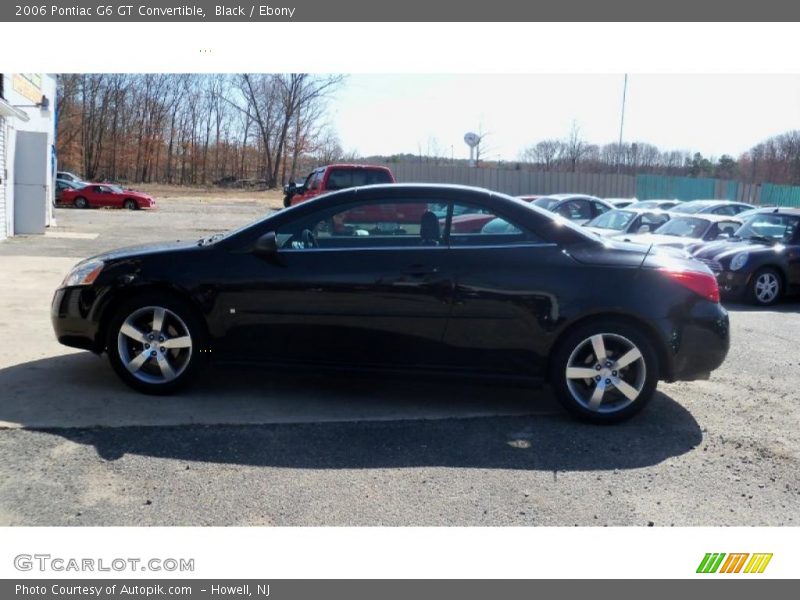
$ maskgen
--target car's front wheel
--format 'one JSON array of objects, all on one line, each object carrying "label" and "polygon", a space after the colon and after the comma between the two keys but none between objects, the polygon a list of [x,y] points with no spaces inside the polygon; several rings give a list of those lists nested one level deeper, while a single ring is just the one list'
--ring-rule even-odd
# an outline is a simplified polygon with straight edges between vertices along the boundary
[{"label": "car's front wheel", "polygon": [[615,423],[630,418],[641,410],[652,398],[658,381],[658,363],[657,356],[649,339],[639,328],[628,323],[608,320],[598,320],[581,326],[568,333],[560,342],[551,363],[550,379],[558,399],[570,414],[580,419],[597,423]]},{"label": "car's front wheel", "polygon": [[140,297],[121,306],[112,317],[107,335],[107,350],[112,367],[121,379],[132,388],[149,394],[166,394],[174,392],[189,382],[201,360],[201,350],[204,330],[196,313],[190,306],[176,298],[160,294],[153,294]]},{"label": "car's front wheel", "polygon": [[123,204],[124,208],[128,209],[129,210],[135,210],[139,209],[137,204],[134,200],[130,199],[126,199]]},{"label": "car's front wheel", "polygon": [[780,275],[775,269],[767,267],[759,270],[752,276],[749,286],[749,296],[751,301],[755,304],[762,306],[769,306],[774,304],[781,298],[782,292],[782,280]]}]

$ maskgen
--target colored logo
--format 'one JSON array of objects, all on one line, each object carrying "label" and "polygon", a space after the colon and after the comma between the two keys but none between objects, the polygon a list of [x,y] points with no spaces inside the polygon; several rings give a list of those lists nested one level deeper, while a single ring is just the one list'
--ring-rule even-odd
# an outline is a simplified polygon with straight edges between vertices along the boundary
[{"label": "colored logo", "polygon": [[724,573],[728,574],[737,573],[763,573],[770,561],[773,555],[772,553],[732,553],[728,554],[724,553],[706,553],[696,570],[697,573]]}]

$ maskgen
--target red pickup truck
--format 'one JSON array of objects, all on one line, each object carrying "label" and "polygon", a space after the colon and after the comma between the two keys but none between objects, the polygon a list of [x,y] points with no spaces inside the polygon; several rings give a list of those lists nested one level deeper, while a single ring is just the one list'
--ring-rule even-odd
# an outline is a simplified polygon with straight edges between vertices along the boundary
[{"label": "red pickup truck", "polygon": [[298,186],[294,182],[284,186],[284,207],[298,204],[327,192],[354,187],[377,184],[395,183],[395,179],[391,170],[383,166],[351,164],[332,164],[315,169],[306,179],[304,183]]}]

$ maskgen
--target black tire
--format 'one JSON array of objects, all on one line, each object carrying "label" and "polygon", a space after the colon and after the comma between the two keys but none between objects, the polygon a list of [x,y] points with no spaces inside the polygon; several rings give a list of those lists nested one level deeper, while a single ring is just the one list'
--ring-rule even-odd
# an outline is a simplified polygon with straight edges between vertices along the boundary
[{"label": "black tire", "polygon": [[775,268],[769,267],[765,267],[756,271],[751,278],[747,290],[747,298],[749,302],[758,306],[771,306],[779,302],[783,295],[783,280],[781,275]]},{"label": "black tire", "polygon": [[[604,424],[618,423],[634,416],[652,399],[659,378],[657,354],[649,337],[641,328],[630,323],[609,318],[590,321],[568,332],[559,341],[551,361],[550,382],[560,403],[575,418],[593,423]],[[637,349],[639,358],[629,364],[615,370],[616,360],[626,356],[633,348]],[[592,337],[601,336],[607,360],[598,362]],[[598,405],[592,406],[592,399],[597,386],[603,387]],[[581,371],[594,377],[581,378]],[[571,367],[572,377],[567,376],[567,367]],[[638,391],[637,395],[632,399],[628,396]]]},{"label": "black tire", "polygon": [[75,208],[84,209],[85,209],[89,207],[88,202],[85,197],[79,197],[75,198],[74,203]]},{"label": "black tire", "polygon": [[123,207],[129,210],[137,210],[140,208],[139,207],[135,200],[131,199],[126,199],[123,203]]},{"label": "black tire", "polygon": [[[140,295],[118,307],[110,320],[106,336],[106,348],[112,368],[125,383],[135,390],[149,394],[162,395],[174,393],[189,383],[205,358],[205,328],[195,309],[181,299],[165,293],[154,292]],[[165,339],[159,340],[157,332],[153,339],[148,337],[153,333],[146,325],[135,327],[147,337],[140,342],[121,334],[121,329],[128,319],[138,314],[141,323],[147,323],[147,312],[155,308],[165,309],[162,329]],[[190,337],[191,344],[187,351],[186,347],[171,349],[159,345]],[[150,354],[134,372],[125,366],[130,358],[138,359],[139,354]],[[163,358],[175,374],[174,378],[168,379],[160,365]],[[121,351],[129,356],[123,358]]]},{"label": "black tire", "polygon": [[284,208],[287,208],[291,206],[291,196],[287,195],[285,195],[283,200],[283,204]]}]

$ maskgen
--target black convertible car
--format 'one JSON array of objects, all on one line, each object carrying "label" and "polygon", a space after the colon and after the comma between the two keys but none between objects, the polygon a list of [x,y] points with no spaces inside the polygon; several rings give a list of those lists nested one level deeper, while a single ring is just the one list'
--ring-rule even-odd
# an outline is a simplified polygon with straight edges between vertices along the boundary
[{"label": "black convertible car", "polygon": [[716,275],[722,292],[727,296],[747,300],[757,305],[767,306],[776,303],[785,295],[800,292],[800,208],[766,208],[753,213],[730,239],[708,244],[695,251],[694,256],[708,265]]},{"label": "black convertible car", "polygon": [[[724,361],[729,345],[728,316],[719,303],[719,290],[712,272],[697,261],[662,255],[652,248],[601,239],[562,218],[513,198],[474,188],[426,185],[383,185],[343,190],[281,211],[238,230],[191,242],[161,244],[115,251],[82,261],[68,274],[52,301],[52,321],[60,343],[107,354],[115,371],[131,387],[149,393],[170,393],[188,381],[204,360],[311,369],[403,370],[418,374],[446,372],[456,377],[488,375],[551,382],[561,402],[573,415],[599,422],[619,421],[636,413],[653,395],[657,381],[705,378]],[[451,232],[452,215],[472,211],[506,221],[510,226],[468,233]],[[444,219],[432,211],[446,206]]]}]

